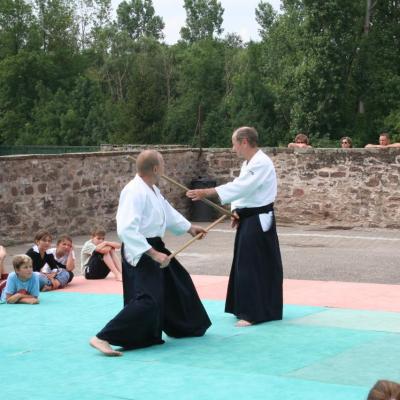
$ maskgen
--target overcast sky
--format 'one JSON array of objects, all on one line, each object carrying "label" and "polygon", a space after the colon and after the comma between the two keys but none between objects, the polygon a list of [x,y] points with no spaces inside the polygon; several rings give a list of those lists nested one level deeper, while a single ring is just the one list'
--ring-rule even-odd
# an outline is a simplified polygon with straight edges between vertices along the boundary
[{"label": "overcast sky", "polygon": [[[255,19],[255,9],[261,0],[220,0],[224,10],[223,19],[224,21],[223,26],[224,30],[223,35],[234,32],[240,35],[244,41],[259,39],[258,31],[259,27]],[[153,4],[155,9],[156,14],[163,18],[165,25],[164,33],[166,42],[172,44],[180,39],[180,28],[185,25],[186,14],[183,6],[184,0],[153,0]],[[280,0],[268,0],[276,10],[279,10]],[[115,10],[121,0],[111,0]]]}]

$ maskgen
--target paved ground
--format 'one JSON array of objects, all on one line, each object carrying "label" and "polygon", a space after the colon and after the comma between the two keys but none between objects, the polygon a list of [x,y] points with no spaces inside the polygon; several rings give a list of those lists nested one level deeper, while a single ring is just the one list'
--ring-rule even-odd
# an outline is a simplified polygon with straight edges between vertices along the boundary
[{"label": "paved ground", "polygon": [[[119,311],[122,305],[122,284],[111,277],[97,281],[89,281],[77,276],[67,288],[55,292],[41,293],[39,306],[1,305],[1,316],[7,324],[0,324],[0,358],[7,367],[2,373],[2,393],[6,398],[15,396],[16,390],[35,400],[54,399],[54,390],[42,390],[48,387],[48,375],[42,371],[56,371],[57,398],[91,400],[103,399],[152,400],[156,398],[171,399],[240,400],[245,398],[271,400],[280,399],[317,400],[322,398],[354,400],[365,399],[370,388],[379,379],[399,381],[398,356],[400,349],[400,277],[400,232],[374,229],[329,230],[312,227],[279,226],[279,233],[285,273],[284,290],[284,320],[244,328],[234,328],[235,318],[223,311],[232,253],[234,234],[227,224],[221,224],[203,240],[195,243],[178,256],[189,271],[213,323],[203,338],[172,339],[165,337],[165,345],[125,352],[122,358],[106,358],[88,346],[88,339]],[[176,250],[191,237],[166,235],[165,241],[171,250]],[[26,252],[30,243],[7,248],[9,255]],[[77,273],[80,269],[79,253],[86,236],[74,237],[78,258]],[[27,379],[16,382],[15,377],[20,375],[21,365],[30,373]],[[48,337],[57,338],[56,345],[49,345],[48,340],[43,340],[43,331]],[[116,240],[115,232],[108,235],[111,240]],[[9,270],[11,257],[7,257],[7,266]],[[377,362],[384,354],[385,362]]]},{"label": "paved ground", "polygon": [[[314,226],[279,226],[278,230],[283,260],[285,279],[291,279],[373,283],[400,284],[400,232],[395,230],[353,228],[349,230],[339,230],[325,229]],[[178,256],[181,261],[191,274],[228,276],[232,257],[234,231],[229,228],[229,223],[222,223],[211,231],[206,239],[196,242]],[[165,238],[167,245],[171,250],[175,250],[190,239],[189,235],[177,237],[167,234]],[[80,267],[79,257],[81,246],[88,238],[84,236],[76,236],[74,240],[77,257],[77,269],[78,275]],[[23,253],[31,246],[30,242],[22,245],[7,247],[8,255]],[[6,259],[6,269],[11,270],[11,256]],[[108,235],[109,240],[117,240],[116,234],[113,232]],[[204,227],[208,223],[199,223]]]}]

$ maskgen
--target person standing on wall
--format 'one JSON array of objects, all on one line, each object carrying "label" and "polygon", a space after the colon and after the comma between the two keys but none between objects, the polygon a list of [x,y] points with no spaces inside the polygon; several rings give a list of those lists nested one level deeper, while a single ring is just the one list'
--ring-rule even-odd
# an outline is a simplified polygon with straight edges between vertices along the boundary
[{"label": "person standing on wall", "polygon": [[233,261],[229,279],[227,297],[225,307],[225,312],[234,314],[238,319],[237,326],[241,327],[263,322],[282,319],[283,299],[283,270],[273,205],[277,194],[277,181],[275,169],[271,159],[258,147],[258,133],[253,127],[242,127],[234,131],[232,138],[233,149],[239,158],[244,159],[239,176],[231,182],[214,188],[199,189],[189,190],[186,195],[194,201],[207,197],[218,195],[222,204],[231,203],[231,209],[238,218],[232,220],[232,226],[237,228],[235,240]]}]

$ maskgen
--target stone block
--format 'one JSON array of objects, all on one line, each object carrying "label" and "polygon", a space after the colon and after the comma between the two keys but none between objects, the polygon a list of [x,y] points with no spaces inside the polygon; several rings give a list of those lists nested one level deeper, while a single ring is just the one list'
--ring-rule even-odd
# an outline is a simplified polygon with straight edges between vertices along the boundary
[{"label": "stone block", "polygon": [[346,177],[346,172],[336,171],[337,172],[332,172],[330,175],[331,178],[341,178]]},{"label": "stone block", "polygon": [[37,185],[37,188],[40,194],[45,194],[47,191],[47,183],[41,183]]}]

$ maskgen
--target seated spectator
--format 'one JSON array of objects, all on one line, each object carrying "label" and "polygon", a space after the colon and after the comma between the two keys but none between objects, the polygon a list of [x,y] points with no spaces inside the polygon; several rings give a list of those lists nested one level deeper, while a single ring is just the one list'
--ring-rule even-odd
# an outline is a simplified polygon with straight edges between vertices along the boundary
[{"label": "seated spectator", "polygon": [[352,142],[351,138],[347,137],[342,137],[340,140],[340,144],[341,148],[346,149],[348,148],[352,148]]},{"label": "seated spectator", "polygon": [[400,400],[400,384],[395,382],[384,380],[379,380],[371,389],[368,395],[367,400]]},{"label": "seated spectator", "polygon": [[122,269],[121,262],[114,250],[122,248],[120,244],[116,242],[105,241],[105,230],[101,228],[96,228],[92,231],[91,238],[83,246],[81,253],[81,267],[86,279],[105,279],[111,270],[117,280],[122,282]]},{"label": "seated spectator", "polygon": [[5,249],[4,247],[0,245],[0,282],[3,280],[7,279],[8,274],[5,271],[5,266],[4,262],[7,254]]},{"label": "seated spectator", "polygon": [[14,272],[10,273],[7,279],[7,282],[5,287],[1,294],[0,301],[1,303],[16,304],[14,303],[27,304],[39,304],[39,274],[34,272],[33,271],[31,258],[26,255],[18,255],[13,258]]},{"label": "seated spectator", "polygon": [[59,267],[67,270],[69,274],[69,283],[73,278],[73,271],[75,267],[75,254],[73,249],[72,238],[68,235],[64,234],[59,237],[57,241],[56,247],[49,249],[49,253],[53,254],[55,260]]},{"label": "seated spectator", "polygon": [[6,282],[8,275],[9,274],[5,273],[5,266],[4,261],[6,257],[7,254],[5,249],[4,247],[0,245],[0,297],[2,292],[6,285]]},{"label": "seated spectator", "polygon": [[309,141],[308,136],[302,133],[298,133],[300,134],[297,134],[294,140],[294,143],[290,143],[288,144],[288,148],[310,148],[313,146],[309,145]]},{"label": "seated spectator", "polygon": [[381,132],[379,136],[379,145],[369,144],[366,145],[365,148],[385,148],[396,147],[400,147],[400,143],[393,143],[391,144],[390,136],[389,133],[385,132]]},{"label": "seated spectator", "polygon": [[33,270],[36,272],[40,272],[40,291],[47,291],[52,290],[64,287],[69,283],[70,275],[66,269],[59,267],[55,260],[53,255],[49,251],[52,241],[52,237],[50,233],[44,229],[36,233],[34,240],[36,244],[25,253],[32,259],[33,265]]}]

